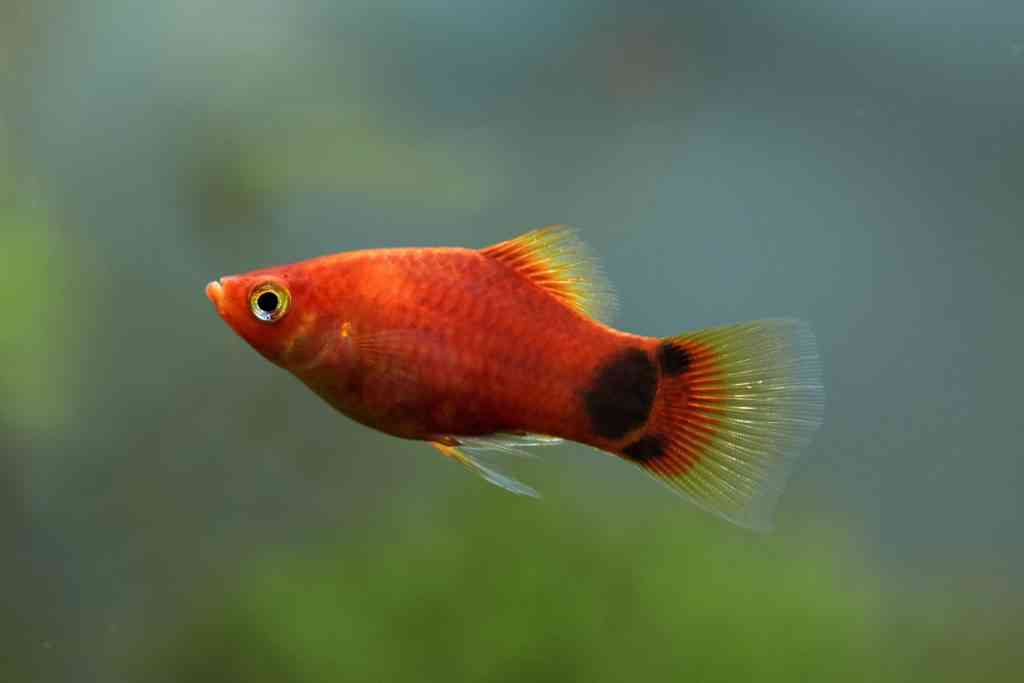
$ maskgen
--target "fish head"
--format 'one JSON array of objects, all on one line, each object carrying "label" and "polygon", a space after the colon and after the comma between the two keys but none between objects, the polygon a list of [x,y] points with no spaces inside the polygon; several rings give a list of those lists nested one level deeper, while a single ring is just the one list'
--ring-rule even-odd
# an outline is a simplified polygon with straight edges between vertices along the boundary
[{"label": "fish head", "polygon": [[268,360],[289,370],[308,364],[321,355],[325,344],[325,337],[320,331],[331,324],[325,317],[308,273],[299,265],[258,270],[247,273],[222,277],[206,285],[206,293],[220,316],[237,334]]}]

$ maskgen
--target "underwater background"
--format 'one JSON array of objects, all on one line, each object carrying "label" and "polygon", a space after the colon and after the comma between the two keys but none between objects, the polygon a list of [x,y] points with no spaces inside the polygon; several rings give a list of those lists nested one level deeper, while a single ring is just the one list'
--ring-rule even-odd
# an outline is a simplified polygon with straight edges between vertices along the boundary
[{"label": "underwater background", "polygon": [[[0,681],[27,681],[767,681],[1015,681],[1024,662],[1021,364],[1024,220],[1024,5],[1018,2],[615,2],[607,0],[445,2],[5,0],[0,22]],[[618,328],[654,336],[763,317],[803,317],[816,329],[825,369],[826,421],[796,468],[770,535],[750,534],[691,507],[630,465],[571,443],[509,465],[545,497],[529,501],[492,488],[421,444],[400,441],[353,424],[252,351],[218,320],[202,289],[213,277],[336,251],[403,244],[483,246],[558,221],[577,226],[619,292]]]}]

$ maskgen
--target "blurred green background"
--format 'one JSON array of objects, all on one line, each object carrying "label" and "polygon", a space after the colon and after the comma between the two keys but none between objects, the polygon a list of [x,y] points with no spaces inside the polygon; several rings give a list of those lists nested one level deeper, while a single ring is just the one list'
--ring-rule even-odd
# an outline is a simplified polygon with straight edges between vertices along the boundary
[{"label": "blurred green background", "polygon": [[[0,681],[235,681],[1016,680],[1024,661],[1020,360],[1024,197],[1024,6],[1019,2],[615,2],[608,0],[451,2],[6,0],[0,8],[0,535]],[[770,536],[749,535],[686,505],[629,465],[570,444],[513,467],[545,496],[540,502],[506,495],[424,448],[358,428],[252,352],[217,319],[202,289],[212,277],[341,250],[396,245],[485,245],[553,221],[575,224],[601,259],[622,300],[617,326],[654,336],[758,317],[795,316],[812,321],[826,362],[827,421],[795,472]]]}]

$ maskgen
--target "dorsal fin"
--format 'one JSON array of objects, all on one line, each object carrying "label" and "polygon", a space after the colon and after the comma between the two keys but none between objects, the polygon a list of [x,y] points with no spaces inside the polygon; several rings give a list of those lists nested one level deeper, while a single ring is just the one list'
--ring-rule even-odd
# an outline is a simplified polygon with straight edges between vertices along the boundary
[{"label": "dorsal fin", "polygon": [[597,319],[605,320],[615,309],[615,297],[599,266],[586,247],[576,236],[572,229],[564,225],[551,225],[531,231],[520,236],[482,249],[483,254],[501,261],[516,270],[535,284],[572,308]]}]

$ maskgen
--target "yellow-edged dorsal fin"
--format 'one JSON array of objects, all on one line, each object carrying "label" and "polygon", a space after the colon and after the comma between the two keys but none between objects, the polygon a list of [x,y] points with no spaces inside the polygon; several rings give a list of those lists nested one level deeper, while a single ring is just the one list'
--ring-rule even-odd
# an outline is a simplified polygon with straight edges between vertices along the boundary
[{"label": "yellow-edged dorsal fin", "polygon": [[598,264],[570,227],[563,225],[551,225],[531,231],[513,239],[484,248],[481,252],[510,266],[537,285],[574,309],[597,319],[606,320],[615,309],[614,293],[604,277]]}]

